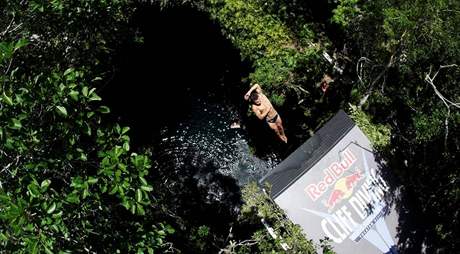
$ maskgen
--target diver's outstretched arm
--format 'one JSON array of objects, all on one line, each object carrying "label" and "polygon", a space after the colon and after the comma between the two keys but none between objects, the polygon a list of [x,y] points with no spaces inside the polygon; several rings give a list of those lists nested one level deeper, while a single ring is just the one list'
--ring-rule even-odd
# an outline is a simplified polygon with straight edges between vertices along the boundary
[{"label": "diver's outstretched arm", "polygon": [[256,90],[257,93],[261,93],[262,92],[261,88],[259,84],[254,84],[245,95],[244,98],[246,100],[248,100],[250,95],[252,92],[252,91]]}]

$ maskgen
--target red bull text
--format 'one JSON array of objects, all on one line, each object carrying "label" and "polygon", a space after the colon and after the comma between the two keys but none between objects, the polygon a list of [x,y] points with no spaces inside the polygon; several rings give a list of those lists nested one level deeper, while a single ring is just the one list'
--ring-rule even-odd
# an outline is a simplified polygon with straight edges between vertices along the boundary
[{"label": "red bull text", "polygon": [[[313,183],[309,185],[305,188],[305,191],[312,200],[312,201],[316,201],[320,197],[339,179],[340,179],[343,174],[348,171],[351,167],[357,160],[356,156],[352,153],[350,149],[346,149],[342,154],[343,159],[339,162],[335,162],[323,170],[324,176],[322,180],[317,183]],[[339,200],[341,196],[345,195],[339,190],[335,190],[331,195],[330,199],[333,204],[335,200]],[[359,178],[354,180],[350,179],[350,181],[354,181],[359,180]],[[353,176],[356,178],[361,176],[357,176]]]}]

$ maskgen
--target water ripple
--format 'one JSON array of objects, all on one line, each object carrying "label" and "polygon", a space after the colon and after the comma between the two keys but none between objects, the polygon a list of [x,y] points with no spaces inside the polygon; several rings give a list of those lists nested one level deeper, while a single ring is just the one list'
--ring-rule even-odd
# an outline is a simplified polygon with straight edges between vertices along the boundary
[{"label": "water ripple", "polygon": [[[208,103],[202,101],[192,109],[192,113],[182,122],[178,126],[172,133],[165,128],[162,132],[162,137],[159,145],[161,152],[158,156],[157,162],[160,167],[176,170],[187,164],[197,167],[210,163],[216,166],[219,173],[233,177],[237,181],[240,186],[250,181],[257,181],[280,161],[279,157],[275,154],[270,154],[263,158],[259,158],[253,155],[247,139],[247,132],[243,129],[231,129],[230,126],[236,114],[234,111],[220,105]],[[216,195],[223,195],[218,193],[213,193]]]}]

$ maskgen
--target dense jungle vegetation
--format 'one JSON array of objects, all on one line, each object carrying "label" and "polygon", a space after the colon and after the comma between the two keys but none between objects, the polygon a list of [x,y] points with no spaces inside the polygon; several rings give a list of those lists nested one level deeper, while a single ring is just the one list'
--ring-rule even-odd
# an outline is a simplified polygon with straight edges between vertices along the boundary
[{"label": "dense jungle vegetation", "polygon": [[[150,111],[158,113],[160,119],[180,117],[180,110],[170,114],[175,96],[186,97],[179,89],[168,87],[167,82],[153,84],[150,94],[129,90],[135,86],[127,81],[116,100],[105,91],[119,71],[122,52],[126,47],[141,47],[150,38],[158,42],[158,53],[151,53],[152,65],[146,62],[141,71],[152,80],[163,71],[170,77],[185,82],[197,72],[211,76],[217,69],[212,62],[200,68],[201,53],[212,49],[213,45],[200,46],[195,39],[218,30],[218,40],[228,52],[212,51],[213,60],[235,51],[238,57],[231,63],[240,67],[239,77],[228,84],[240,100],[251,83],[259,83],[283,115],[291,151],[306,140],[340,109],[345,109],[367,134],[402,187],[402,200],[397,200],[400,216],[399,248],[404,253],[457,253],[460,249],[460,131],[460,0],[375,0],[371,1],[349,0],[288,1],[284,0],[169,0],[153,1],[97,0],[88,1],[42,0],[18,1],[0,0],[0,253],[284,253],[278,240],[273,240],[260,222],[261,217],[270,222],[291,248],[290,253],[333,253],[327,242],[317,244],[307,239],[298,227],[287,221],[280,211],[253,182],[240,190],[229,190],[225,199],[238,204],[238,210],[221,211],[217,203],[205,203],[203,189],[186,187],[192,179],[166,177],[163,168],[152,160],[159,151],[135,123],[126,124],[106,102],[122,108],[134,101],[159,100],[156,109],[142,106],[134,109],[140,117]],[[195,17],[208,29],[193,35],[194,28],[186,24]],[[167,31],[160,35],[143,33],[142,27],[155,26]],[[326,73],[334,79],[324,93],[320,86],[320,81]],[[166,36],[178,39],[171,42],[177,50],[164,51]],[[157,130],[146,118],[142,131]],[[198,213],[215,210],[216,217],[200,217]],[[202,51],[188,52],[187,44],[192,43]],[[155,63],[155,57],[165,60],[169,56],[175,61]],[[184,174],[197,170],[191,165],[184,168]],[[157,18],[175,12],[174,18]],[[160,97],[172,98],[166,105]],[[260,150],[254,137],[254,151]],[[324,53],[331,55],[328,62]]]}]

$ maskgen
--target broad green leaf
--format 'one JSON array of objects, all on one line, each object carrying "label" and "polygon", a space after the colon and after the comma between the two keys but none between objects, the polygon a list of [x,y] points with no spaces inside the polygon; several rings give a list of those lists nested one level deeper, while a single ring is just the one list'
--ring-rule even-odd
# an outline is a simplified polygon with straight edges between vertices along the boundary
[{"label": "broad green leaf", "polygon": [[75,101],[78,101],[78,97],[79,93],[78,91],[73,90],[69,92],[69,96]]},{"label": "broad green leaf", "polygon": [[74,72],[74,68],[68,68],[66,71],[65,69],[64,76],[66,76],[72,72]]},{"label": "broad green leaf", "polygon": [[153,191],[153,187],[149,186],[141,186],[140,188],[143,190],[148,192]]},{"label": "broad green leaf", "polygon": [[61,106],[56,106],[56,109],[59,114],[63,116],[67,116],[67,111],[65,107]]},{"label": "broad green leaf", "polygon": [[137,210],[139,215],[145,215],[145,212],[141,204],[137,204]]},{"label": "broad green leaf", "polygon": [[95,115],[95,112],[93,111],[89,111],[91,112],[87,112],[87,118],[90,118]]},{"label": "broad green leaf", "polygon": [[168,225],[167,226],[166,224],[165,229],[168,234],[172,234],[176,231],[175,230],[172,226]]},{"label": "broad green leaf", "polygon": [[0,232],[0,241],[4,241],[8,240],[8,238],[4,233]]},{"label": "broad green leaf", "polygon": [[109,193],[111,195],[115,194],[118,190],[118,186],[116,184]]},{"label": "broad green leaf", "polygon": [[83,191],[83,196],[82,194],[83,199],[84,199],[89,196],[89,192],[87,188],[86,187]]},{"label": "broad green leaf", "polygon": [[83,96],[87,97],[88,95],[88,87],[84,86],[82,89],[82,92]]},{"label": "broad green leaf", "polygon": [[50,214],[54,212],[56,208],[56,204],[54,201],[49,207],[47,211],[48,214]]},{"label": "broad green leaf", "polygon": [[51,181],[48,179],[47,179],[43,181],[42,182],[40,186],[40,187],[42,190],[42,191],[46,190],[49,185],[50,185]]},{"label": "broad green leaf", "polygon": [[116,122],[114,129],[115,127],[115,130],[117,134],[121,134],[121,128],[119,124],[117,123]]},{"label": "broad green leaf", "polygon": [[58,218],[62,217],[63,211],[59,211],[59,212],[52,215],[52,218]]},{"label": "broad green leaf", "polygon": [[37,185],[35,183],[31,183],[27,186],[28,192],[32,197],[38,197],[40,194],[40,192]]},{"label": "broad green leaf", "polygon": [[141,189],[137,189],[136,192],[136,200],[137,202],[141,202],[142,200],[142,193]]},{"label": "broad green leaf", "polygon": [[94,93],[95,95],[94,91],[97,89],[95,88],[91,88],[88,93],[88,95],[92,95]]},{"label": "broad green leaf", "polygon": [[130,148],[129,143],[130,142],[126,142],[123,144],[123,148],[125,151],[129,151]]},{"label": "broad green leaf", "polygon": [[77,176],[79,177],[74,177],[72,178],[71,187],[80,188],[81,188],[81,187],[83,183],[83,179],[82,181],[81,177]]},{"label": "broad green leaf", "polygon": [[148,183],[145,178],[140,176],[139,178],[143,186],[144,184],[144,186],[148,185]]},{"label": "broad green leaf", "polygon": [[2,97],[3,101],[5,101],[5,103],[11,106],[15,105],[14,104],[12,98],[6,95],[5,92],[3,92]]},{"label": "broad green leaf", "polygon": [[67,194],[66,201],[71,203],[78,204],[80,201],[79,195],[75,193],[70,193],[68,196]]},{"label": "broad green leaf", "polygon": [[87,181],[89,184],[94,184],[98,182],[98,179],[90,176]]},{"label": "broad green leaf", "polygon": [[45,246],[44,245],[45,252],[48,254],[53,254],[53,253],[50,249]]},{"label": "broad green leaf", "polygon": [[83,161],[87,161],[87,157],[85,153],[83,152],[81,152],[80,155],[79,159]]},{"label": "broad green leaf", "polygon": [[122,134],[124,134],[130,130],[130,128],[128,127],[123,127],[121,133]]},{"label": "broad green leaf", "polygon": [[100,106],[99,108],[99,112],[103,113],[104,114],[110,113],[110,111],[109,107],[105,106]]},{"label": "broad green leaf", "polygon": [[16,119],[17,118],[13,118],[12,117],[11,122],[9,127],[12,129],[16,129],[17,130],[21,128],[22,128],[22,124],[21,124],[20,120]]},{"label": "broad green leaf", "polygon": [[101,101],[102,99],[100,96],[95,93],[92,93],[90,99],[89,97],[89,101]]},{"label": "broad green leaf", "polygon": [[84,122],[84,126],[83,126],[85,134],[88,134],[86,135],[91,136],[91,128],[87,122]]},{"label": "broad green leaf", "polygon": [[11,43],[4,42],[0,42],[0,61],[7,60],[8,60],[12,57],[14,50],[14,45]]},{"label": "broad green leaf", "polygon": [[132,205],[130,209],[131,213],[134,214],[135,214],[136,210],[136,205]]},{"label": "broad green leaf", "polygon": [[129,210],[130,208],[130,204],[128,200],[124,200],[122,203],[122,204],[125,208]]}]

